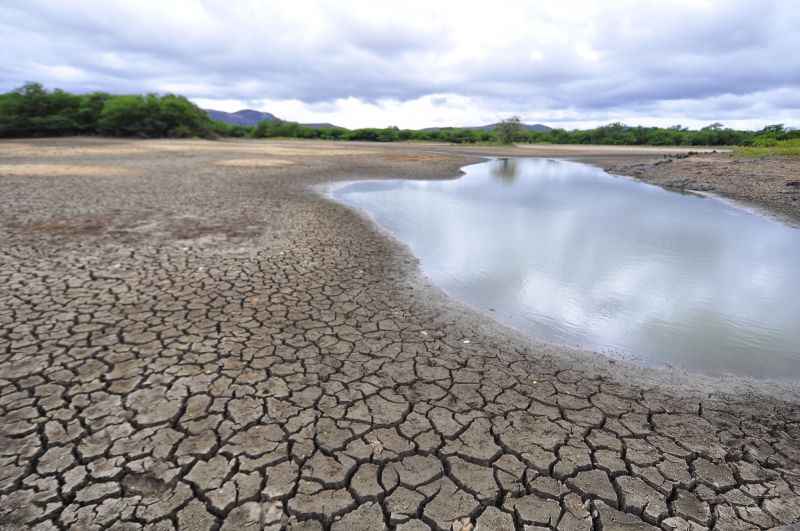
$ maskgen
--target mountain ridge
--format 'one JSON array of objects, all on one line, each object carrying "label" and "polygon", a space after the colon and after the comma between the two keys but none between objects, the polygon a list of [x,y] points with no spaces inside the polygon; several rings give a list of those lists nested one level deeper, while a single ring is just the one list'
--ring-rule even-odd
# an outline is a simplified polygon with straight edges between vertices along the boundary
[{"label": "mountain ridge", "polygon": [[258,111],[250,109],[243,109],[232,113],[211,109],[203,109],[211,119],[232,125],[249,126],[257,125],[261,121],[265,120],[270,121],[279,120],[276,116],[271,113]]},{"label": "mountain ridge", "polygon": [[[251,109],[243,109],[232,113],[211,109],[203,109],[211,119],[232,125],[247,126],[254,126],[263,121],[277,121],[281,119],[273,114],[268,112],[259,111]],[[497,123],[478,126],[458,127],[433,127],[418,129],[420,131],[424,131],[433,132],[442,130],[455,129],[481,131],[492,131],[499,125]],[[541,123],[531,124],[523,124],[519,124],[525,131],[546,132],[553,129]],[[304,127],[320,129],[321,128],[333,128],[348,129],[329,123],[300,123]]]},{"label": "mountain ridge", "polygon": [[[272,113],[259,111],[251,109],[243,109],[232,113],[211,109],[203,109],[211,119],[232,125],[247,126],[255,126],[262,121],[283,121]],[[301,123],[300,125],[305,127],[317,129],[326,128],[336,128],[345,129],[333,124],[327,123]]]}]

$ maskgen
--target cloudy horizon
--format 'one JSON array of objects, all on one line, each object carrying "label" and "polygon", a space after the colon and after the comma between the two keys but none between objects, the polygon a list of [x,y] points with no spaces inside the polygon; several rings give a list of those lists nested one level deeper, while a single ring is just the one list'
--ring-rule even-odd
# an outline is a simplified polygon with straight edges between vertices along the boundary
[{"label": "cloudy horizon", "polygon": [[114,93],[171,92],[183,94],[202,107],[228,111],[250,108],[272,113],[284,119],[303,122],[329,122],[351,128],[397,126],[405,128],[482,125],[518,114],[526,123],[543,123],[554,127],[583,128],[619,121],[629,124],[700,127],[716,121],[735,128],[757,129],[775,122],[800,127],[800,56],[790,51],[800,49],[800,6],[791,2],[730,0],[638,2],[511,2],[496,6],[458,2],[405,2],[401,5],[358,1],[281,3],[162,0],[133,2],[6,0],[0,7],[0,29],[5,37],[6,60],[0,66],[0,90],[8,91],[30,80],[76,92],[102,90]]}]

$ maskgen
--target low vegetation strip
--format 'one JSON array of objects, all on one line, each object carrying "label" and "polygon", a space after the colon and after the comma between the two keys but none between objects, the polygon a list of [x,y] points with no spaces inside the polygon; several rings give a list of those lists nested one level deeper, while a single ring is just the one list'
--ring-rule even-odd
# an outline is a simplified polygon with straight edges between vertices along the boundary
[{"label": "low vegetation strip", "polygon": [[786,156],[796,157],[800,156],[800,138],[773,142],[760,145],[744,146],[736,148],[736,154],[743,157],[763,157]]},{"label": "low vegetation strip", "polygon": [[433,141],[453,143],[516,143],[681,146],[743,146],[749,148],[742,153],[749,156],[797,154],[800,131],[786,129],[780,124],[768,126],[759,131],[734,130],[716,122],[696,131],[677,125],[669,128],[632,126],[615,123],[592,129],[568,131],[564,129],[532,130],[523,126],[518,119],[505,120],[491,128],[441,128],[421,130],[401,129],[397,127],[349,129],[338,127],[311,127],[292,122],[275,119],[266,119],[253,126],[231,124],[213,120],[208,114],[184,97],[176,95],[116,95],[100,92],[73,94],[58,89],[50,91],[36,83],[29,83],[13,91],[0,95],[0,137],[20,137],[86,135],[155,138],[171,137],[176,138],[200,137],[295,138],[384,142],[407,141]]}]

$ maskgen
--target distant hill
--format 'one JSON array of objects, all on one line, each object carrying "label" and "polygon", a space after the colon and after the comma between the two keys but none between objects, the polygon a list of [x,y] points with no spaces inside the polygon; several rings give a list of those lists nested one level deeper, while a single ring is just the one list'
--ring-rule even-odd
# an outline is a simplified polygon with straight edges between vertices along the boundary
[{"label": "distant hill", "polygon": [[[263,121],[276,121],[281,119],[270,113],[247,109],[240,110],[233,113],[210,109],[204,109],[207,114],[211,119],[232,125],[249,126],[254,126]],[[314,129],[331,128],[342,128],[333,124],[327,123],[310,123],[306,124],[299,124],[303,126]]]},{"label": "distant hill", "polygon": [[[473,130],[492,131],[497,127],[498,123],[491,124],[480,126],[475,126],[455,128],[456,127],[436,127],[421,129],[424,131],[430,131],[432,132],[449,129],[460,129]],[[525,123],[519,125],[527,131],[542,132],[546,132],[553,129],[543,124],[523,124]]]},{"label": "distant hill", "polygon": [[[211,109],[204,109],[211,119],[232,125],[249,126],[254,126],[263,121],[275,121],[281,119],[271,113],[258,111],[250,109],[244,109],[232,113]],[[422,129],[422,131],[436,132],[441,130],[456,129],[491,131],[495,129],[498,123],[486,125],[467,127],[434,127]],[[542,132],[546,132],[552,129],[544,124],[520,124],[522,128],[529,131]],[[330,123],[303,123],[302,126],[314,129],[332,128],[341,129],[347,129]]]},{"label": "distant hill", "polygon": [[241,110],[231,113],[210,109],[204,109],[211,119],[232,125],[251,126],[257,125],[260,122],[265,120],[269,121],[278,120],[276,116],[270,113],[247,109]]}]

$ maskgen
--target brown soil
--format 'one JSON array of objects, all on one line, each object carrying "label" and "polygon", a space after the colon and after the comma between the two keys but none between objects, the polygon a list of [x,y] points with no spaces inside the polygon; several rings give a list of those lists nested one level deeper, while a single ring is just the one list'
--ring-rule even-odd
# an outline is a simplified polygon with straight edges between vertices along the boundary
[{"label": "brown soil", "polygon": [[[317,530],[586,529],[764,529],[800,520],[800,403],[795,385],[706,378],[615,363],[601,356],[533,342],[448,298],[422,277],[412,256],[363,217],[310,189],[315,185],[361,178],[450,178],[482,156],[532,154],[522,148],[239,141],[119,141],[99,139],[55,139],[0,144],[4,165],[73,164],[78,156],[100,166],[131,168],[131,175],[0,175],[0,529],[313,529]],[[653,163],[653,153],[569,149],[569,157],[607,167]],[[225,167],[216,162],[264,156],[289,160],[291,165]],[[536,150],[538,156],[566,156],[556,145]]]},{"label": "brown soil", "polygon": [[800,158],[770,158],[758,159],[740,158],[728,153],[691,155],[685,158],[668,156],[655,160],[636,162],[624,161],[605,165],[609,172],[631,176],[644,181],[674,190],[707,192],[761,207],[765,211],[796,222],[800,221]]}]

